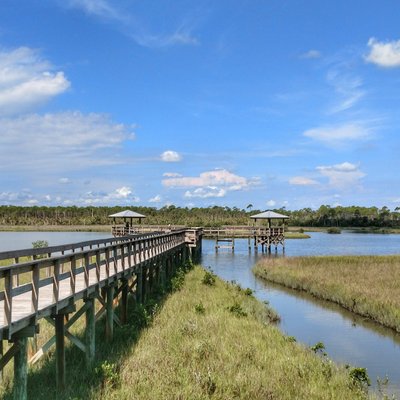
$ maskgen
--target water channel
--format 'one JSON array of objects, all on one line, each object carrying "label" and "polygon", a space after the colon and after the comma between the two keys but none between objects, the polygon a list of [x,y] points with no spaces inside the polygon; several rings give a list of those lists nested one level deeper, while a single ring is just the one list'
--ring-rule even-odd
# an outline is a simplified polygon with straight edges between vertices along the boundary
[{"label": "water channel", "polygon": [[[280,327],[283,332],[294,337],[300,342],[310,346],[322,341],[330,358],[337,362],[366,368],[375,389],[377,378],[389,378],[388,392],[400,397],[400,335],[375,323],[356,316],[331,303],[317,300],[311,296],[265,282],[255,277],[251,271],[254,264],[261,258],[268,255],[248,251],[247,240],[236,240],[234,253],[228,250],[222,250],[215,252],[213,240],[204,239],[203,244],[202,265],[211,268],[217,275],[228,281],[235,281],[243,287],[254,289],[256,297],[263,301],[267,301],[277,311],[281,318]],[[285,256],[341,254],[400,254],[400,235],[359,234],[344,232],[340,235],[329,235],[325,233],[311,233],[311,239],[299,240],[287,240]],[[46,240],[53,245],[110,237],[109,233],[83,232],[0,232],[0,251],[31,247],[34,240]],[[281,250],[277,256],[282,255]]]}]

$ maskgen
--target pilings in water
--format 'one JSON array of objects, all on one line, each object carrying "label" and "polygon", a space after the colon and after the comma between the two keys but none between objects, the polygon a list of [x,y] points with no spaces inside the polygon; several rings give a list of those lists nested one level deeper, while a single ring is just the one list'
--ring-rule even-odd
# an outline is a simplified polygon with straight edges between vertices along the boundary
[{"label": "pilings in water", "polygon": [[[128,300],[131,296],[136,304],[144,303],[159,286],[166,287],[179,265],[183,265],[189,260],[197,261],[201,253],[201,231],[195,229],[167,234],[155,234],[145,238],[134,238],[115,244],[95,247],[91,243],[90,248],[57,257],[36,260],[29,265],[24,264],[20,270],[25,273],[34,269],[53,272],[50,278],[34,271],[32,275],[37,279],[29,285],[13,288],[14,276],[18,275],[18,266],[10,266],[10,270],[0,271],[0,279],[4,278],[11,285],[0,293],[0,306],[9,312],[3,322],[0,315],[0,374],[10,360],[14,359],[14,375],[13,396],[14,400],[24,400],[28,399],[27,386],[29,364],[34,364],[55,345],[56,390],[61,393],[68,383],[68,362],[65,350],[65,337],[82,351],[88,368],[93,368],[96,356],[96,322],[102,317],[105,322],[105,340],[112,342],[115,334],[114,326],[128,323]],[[54,326],[54,335],[31,357],[28,353],[28,339],[38,334],[38,321],[43,317]],[[81,317],[85,317],[85,332],[83,340],[75,336],[69,330]],[[12,310],[21,309],[20,295],[26,293],[24,304],[36,313],[33,318],[22,312],[20,317]],[[40,308],[42,297],[47,297],[54,304],[45,308]],[[120,311],[118,316],[114,309],[118,306]],[[4,339],[9,342],[3,350]]]}]

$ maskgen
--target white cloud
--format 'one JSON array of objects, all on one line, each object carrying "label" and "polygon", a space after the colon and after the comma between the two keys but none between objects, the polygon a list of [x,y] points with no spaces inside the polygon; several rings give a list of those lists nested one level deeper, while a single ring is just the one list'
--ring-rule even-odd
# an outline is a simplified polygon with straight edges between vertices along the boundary
[{"label": "white cloud", "polygon": [[121,12],[113,5],[109,1],[105,0],[68,0],[67,2],[71,8],[72,7],[77,8],[82,10],[88,14],[107,19],[113,19],[121,21],[125,21],[125,18],[122,12]]},{"label": "white cloud", "polygon": [[302,56],[299,57],[303,58],[308,59],[313,59],[320,58],[321,56],[321,52],[317,50],[313,49],[310,50],[300,55]]},{"label": "white cloud", "polygon": [[254,181],[234,174],[224,169],[219,170],[207,171],[202,173],[197,177],[180,177],[164,179],[162,182],[164,186],[169,187],[194,187],[217,186],[225,186],[233,188],[232,190],[239,190],[245,188],[254,183]]},{"label": "white cloud", "polygon": [[69,184],[73,182],[69,179],[70,178],[64,177],[59,179],[59,183],[64,184]]},{"label": "white cloud", "polygon": [[10,51],[0,51],[0,115],[13,115],[31,110],[41,105],[50,99],[66,91],[69,87],[70,83],[65,77],[63,72],[53,72],[54,68],[48,61],[42,59],[38,51],[25,47],[21,47]]},{"label": "white cloud", "polygon": [[275,201],[271,199],[272,200],[267,201],[266,204],[268,207],[274,207],[276,205],[276,201]]},{"label": "white cloud", "polygon": [[[123,142],[134,138],[134,135],[128,126],[115,123],[106,115],[100,114],[83,114],[79,112],[63,112],[61,113],[40,115],[36,114],[29,114],[14,118],[0,118],[0,156],[2,160],[0,164],[0,169],[25,170],[29,172],[39,170],[44,173],[58,171],[63,172],[102,165],[108,165],[121,162],[114,151],[121,147]],[[25,157],[14,157],[17,151]]]},{"label": "white cloud", "polygon": [[151,203],[160,203],[162,200],[162,198],[159,194],[153,197],[148,200],[150,204]]},{"label": "white cloud", "polygon": [[86,13],[112,25],[119,31],[128,37],[132,39],[141,46],[152,48],[163,48],[178,45],[198,45],[199,41],[192,33],[192,27],[185,20],[177,27],[169,31],[172,33],[155,33],[147,29],[148,23],[142,23],[137,16],[132,13],[128,8],[122,8],[121,2],[112,2],[108,0],[67,0],[67,6],[79,9]]},{"label": "white cloud", "polygon": [[320,183],[318,181],[309,178],[300,176],[296,176],[289,179],[289,184],[294,185],[307,186],[312,185],[316,185]]},{"label": "white cloud", "polygon": [[85,193],[78,202],[85,204],[94,204],[98,205],[105,204],[105,205],[109,204],[124,203],[122,204],[138,203],[141,199],[138,197],[133,195],[131,188],[127,186],[122,187],[118,188],[113,191],[109,193],[103,192],[96,192],[90,191]]},{"label": "white cloud", "polygon": [[198,188],[192,191],[186,191],[184,195],[185,198],[218,198],[223,197],[225,196],[227,192],[225,189],[216,187],[214,186],[208,186],[204,188]]},{"label": "white cloud", "polygon": [[351,75],[347,73],[343,73],[339,68],[334,68],[329,71],[327,75],[327,79],[328,83],[334,87],[335,91],[339,95],[339,100],[337,104],[331,108],[330,113],[336,113],[341,112],[347,110],[351,108],[359,102],[365,95],[365,91],[361,89],[363,83],[361,78]]},{"label": "white cloud", "polygon": [[132,35],[134,38],[141,46],[153,48],[158,48],[167,47],[175,45],[198,45],[199,43],[198,39],[192,35],[191,30],[187,29],[180,28],[171,34],[161,35],[155,35],[147,33],[136,33]]},{"label": "white cloud", "polygon": [[182,157],[181,156],[178,152],[170,150],[166,151],[164,151],[160,156],[161,160],[165,162],[177,162],[181,161]]},{"label": "white cloud", "polygon": [[163,176],[168,178],[172,178],[181,177],[182,175],[178,173],[169,172],[165,172],[164,174],[163,172]]},{"label": "white cloud", "polygon": [[371,136],[371,129],[368,128],[358,123],[349,123],[344,125],[334,126],[324,126],[316,128],[311,129],[304,132],[303,135],[310,138],[321,142],[326,145],[334,147],[343,145],[349,142],[353,141],[369,139]]},{"label": "white cloud", "polygon": [[328,178],[329,184],[333,187],[339,189],[347,189],[357,187],[361,179],[367,175],[360,170],[359,166],[348,162],[343,162],[343,163],[330,166],[319,166],[316,168],[323,176]]},{"label": "white cloud", "polygon": [[370,50],[369,54],[365,58],[366,61],[377,65],[383,67],[389,68],[400,67],[400,40],[396,41],[379,42],[374,38],[370,38],[368,42],[368,46]]}]

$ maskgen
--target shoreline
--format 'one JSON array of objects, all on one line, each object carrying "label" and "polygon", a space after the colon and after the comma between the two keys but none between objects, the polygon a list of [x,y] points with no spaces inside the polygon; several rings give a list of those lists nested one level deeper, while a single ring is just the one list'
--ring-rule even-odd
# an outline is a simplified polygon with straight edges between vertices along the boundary
[{"label": "shoreline", "polygon": [[[327,301],[338,305],[348,311],[379,324],[396,332],[400,333],[400,321],[398,316],[400,312],[400,305],[393,306],[390,298],[397,298],[397,294],[392,292],[383,296],[383,287],[388,287],[391,281],[397,280],[393,273],[388,273],[385,280],[385,263],[399,265],[397,274],[400,273],[400,256],[396,255],[387,256],[319,256],[299,257],[283,260],[264,260],[253,267],[254,274],[259,278],[300,292],[304,292],[319,300]],[[376,268],[376,274],[380,276],[380,285],[366,284],[365,275],[374,275],[365,266],[368,262],[375,263],[371,268]],[[357,286],[356,281],[357,273],[362,267],[365,281]],[[340,274],[340,278],[333,276],[335,273]],[[331,272],[336,267],[337,271]],[[364,285],[364,289],[359,287]]]}]

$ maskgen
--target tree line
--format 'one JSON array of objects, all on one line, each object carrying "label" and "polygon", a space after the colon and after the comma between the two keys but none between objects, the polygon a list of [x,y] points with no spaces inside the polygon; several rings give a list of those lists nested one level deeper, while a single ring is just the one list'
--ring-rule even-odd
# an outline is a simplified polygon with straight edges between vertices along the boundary
[{"label": "tree line", "polygon": [[[289,216],[288,224],[292,226],[327,227],[400,227],[400,207],[396,207],[392,212],[388,207],[367,207],[349,206],[349,207],[322,205],[317,209],[305,208],[298,210],[287,210],[283,208],[272,210]],[[112,222],[108,216],[126,209],[126,207],[119,206],[111,207],[97,207],[57,206],[53,207],[41,206],[32,206],[28,207],[8,205],[2,205],[0,209],[0,225],[110,225]],[[130,207],[128,208],[146,216],[144,224],[161,225],[210,226],[216,227],[226,225],[248,225],[252,223],[249,217],[263,211],[255,209],[250,204],[244,209],[216,206],[197,208],[178,207],[173,205],[166,206],[159,209],[152,207]]]}]

